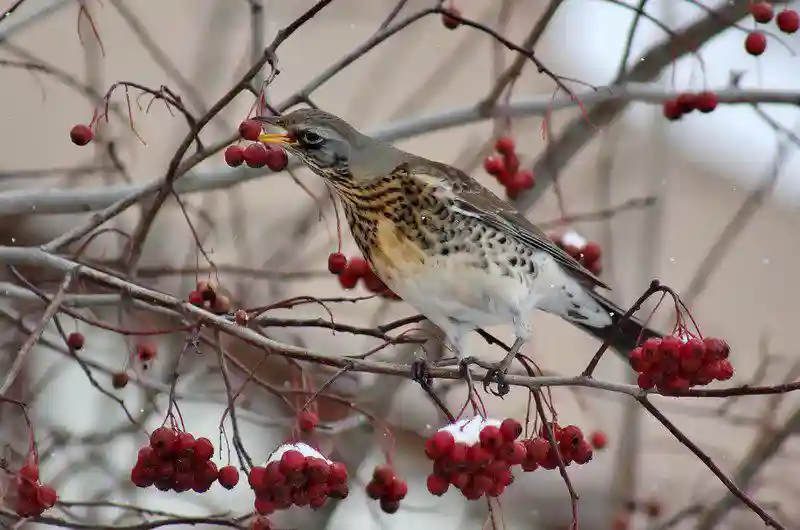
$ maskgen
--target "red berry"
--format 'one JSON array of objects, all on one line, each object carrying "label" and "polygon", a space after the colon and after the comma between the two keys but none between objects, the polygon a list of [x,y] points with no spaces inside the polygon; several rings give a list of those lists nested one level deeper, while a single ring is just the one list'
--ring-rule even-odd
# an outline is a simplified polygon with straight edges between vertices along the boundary
[{"label": "red berry", "polygon": [[661,354],[665,360],[675,361],[680,358],[679,351],[682,344],[681,341],[674,337],[668,336],[662,339],[660,346]]},{"label": "red berry", "polygon": [[243,121],[239,126],[239,132],[241,137],[247,140],[252,141],[257,141],[262,131],[262,127],[259,121],[252,120],[248,119]]},{"label": "red berry", "polygon": [[442,15],[442,22],[444,26],[448,29],[452,30],[457,28],[462,23],[451,15],[460,16],[461,14],[459,10],[454,7],[450,8],[445,10],[445,11]]},{"label": "red berry", "polygon": [[649,338],[642,345],[643,360],[648,363],[660,362],[662,357],[660,348],[661,344],[661,339],[657,338]]},{"label": "red berry", "polygon": [[171,452],[177,438],[176,432],[166,427],[159,427],[152,432],[150,436],[150,445],[158,455],[164,455]]},{"label": "red berry", "polygon": [[748,53],[754,56],[759,56],[765,52],[767,45],[766,35],[758,31],[755,31],[748,34],[745,40],[745,48]]},{"label": "red berry", "polygon": [[466,445],[459,442],[454,444],[450,452],[450,459],[453,463],[457,464],[461,463],[466,462],[467,458],[468,449]]},{"label": "red berry", "polygon": [[274,148],[267,151],[266,165],[269,169],[276,172],[284,170],[288,164],[288,154],[282,149]]},{"label": "red berry", "polygon": [[359,257],[356,257],[349,260],[346,269],[346,273],[360,279],[367,275],[370,268],[369,264],[364,259]]},{"label": "red berry", "polygon": [[592,459],[593,455],[592,447],[585,441],[581,441],[576,448],[572,451],[572,457],[575,462],[579,464],[584,464],[588,462]]},{"label": "red berry", "polygon": [[447,431],[437,431],[426,443],[425,452],[429,459],[435,460],[449,454],[455,445],[455,440],[452,434]]},{"label": "red berry", "polygon": [[174,463],[170,460],[161,460],[155,469],[155,474],[157,479],[167,480],[171,480],[174,475],[176,471]]},{"label": "red berry", "polygon": [[429,492],[433,495],[438,496],[444,495],[449,488],[449,484],[447,479],[435,474],[430,474],[427,479],[427,488]]},{"label": "red berry", "polygon": [[239,480],[239,473],[238,469],[232,466],[228,465],[223,467],[219,469],[218,482],[225,488],[230,490],[235,487]]},{"label": "red berry", "polygon": [[385,466],[379,466],[374,469],[373,474],[373,481],[384,486],[387,486],[395,480],[395,474],[391,467]]},{"label": "red berry", "polygon": [[602,248],[598,243],[594,242],[588,242],[584,247],[581,252],[584,264],[590,264],[598,261],[602,254]]},{"label": "red berry", "polygon": [[506,171],[511,175],[515,175],[518,171],[520,166],[519,158],[512,151],[504,155],[504,163]]},{"label": "red berry", "polygon": [[355,288],[359,281],[360,277],[353,274],[346,268],[338,277],[341,287],[348,290]]},{"label": "red berry", "polygon": [[665,118],[671,121],[675,121],[681,118],[683,114],[681,108],[676,99],[666,100],[663,104],[663,114]]},{"label": "red berry", "polygon": [[506,155],[514,152],[515,148],[515,143],[512,137],[508,136],[502,136],[497,139],[495,146],[495,150],[501,154]]},{"label": "red berry", "polygon": [[648,369],[649,365],[644,359],[643,351],[641,347],[636,347],[630,352],[629,357],[629,362],[633,370],[639,373],[642,373]]},{"label": "red berry", "polygon": [[504,440],[509,441],[514,441],[521,435],[522,431],[522,427],[520,423],[516,420],[512,418],[506,418],[501,424],[500,428],[500,432]]},{"label": "red berry", "polygon": [[404,480],[400,479],[396,479],[390,483],[387,488],[385,498],[390,501],[398,502],[406,497],[408,490],[408,485]]},{"label": "red berry", "polygon": [[796,32],[800,29],[800,16],[797,11],[790,9],[786,9],[778,14],[776,18],[776,24],[781,31],[787,34],[792,34]]},{"label": "red berry", "polygon": [[595,449],[603,449],[607,446],[608,440],[608,436],[602,431],[593,431],[590,436],[590,440],[591,446]]},{"label": "red berry", "polygon": [[543,462],[546,458],[550,448],[549,442],[544,437],[536,437],[528,442],[527,447],[527,454],[528,458],[539,463]]},{"label": "red berry", "polygon": [[511,465],[518,465],[523,463],[527,456],[527,451],[526,446],[519,442],[514,442],[511,445],[511,450],[505,458],[506,461]]},{"label": "red berry", "polygon": [[349,487],[345,482],[340,484],[332,485],[330,490],[329,495],[332,498],[338,499],[342,499],[346,498],[349,494]]},{"label": "red berry", "polygon": [[174,491],[178,492],[182,492],[187,491],[193,488],[195,482],[193,473],[188,472],[177,472],[173,479],[173,487]]},{"label": "red berry", "polygon": [[263,167],[267,164],[268,158],[268,152],[265,146],[259,143],[255,143],[249,145],[244,151],[244,160],[247,165],[252,168],[258,168]]},{"label": "red berry", "polygon": [[496,451],[502,444],[503,440],[500,429],[493,425],[486,425],[481,430],[479,434],[480,443],[483,447],[492,451]]},{"label": "red berry", "polygon": [[400,503],[396,501],[391,501],[385,498],[380,500],[380,506],[383,511],[388,514],[392,514],[396,513],[399,509]]},{"label": "red berry", "polygon": [[345,269],[347,265],[347,258],[343,253],[339,252],[335,252],[330,254],[328,258],[328,270],[333,274],[338,275],[342,273]]},{"label": "red berry", "polygon": [[347,471],[345,465],[339,462],[333,462],[329,468],[328,485],[332,486],[338,484],[344,484],[347,480]]},{"label": "red berry", "polygon": [[580,428],[574,425],[568,425],[561,430],[561,434],[559,442],[563,443],[567,447],[573,448],[578,446],[579,443],[583,441],[583,434]]},{"label": "red berry", "polygon": [[194,436],[189,433],[183,432],[179,433],[176,441],[174,450],[178,453],[184,455],[193,455],[193,450],[195,441]]},{"label": "red berry", "polygon": [[82,333],[74,332],[68,335],[67,339],[67,343],[68,347],[72,350],[81,350],[85,343],[85,339]]},{"label": "red berry", "polygon": [[774,13],[772,5],[762,1],[750,5],[749,10],[754,19],[758,23],[765,24],[770,22],[772,20]]},{"label": "red berry", "polygon": [[697,108],[696,105],[696,95],[692,93],[683,93],[678,96],[677,101],[678,106],[680,109],[682,114],[690,113]]},{"label": "red berry", "polygon": [[703,340],[706,350],[706,356],[712,360],[716,360],[727,359],[730,352],[730,347],[724,340],[716,338],[706,338]]},{"label": "red berry", "polygon": [[486,449],[480,445],[471,445],[467,450],[467,461],[475,466],[483,466],[489,463],[492,459],[492,454]]},{"label": "red berry", "polygon": [[709,113],[715,110],[718,105],[718,96],[713,92],[708,91],[700,93],[696,97],[696,108],[701,112],[705,113]]},{"label": "red berry", "polygon": [[373,270],[370,268],[362,279],[365,287],[371,292],[376,293],[383,293],[387,288],[381,279],[377,277]]},{"label": "red berry", "polygon": [[244,161],[244,150],[240,146],[232,145],[227,148],[224,152],[224,157],[226,164],[232,167],[237,167],[241,165]]},{"label": "red berry", "polygon": [[202,307],[204,303],[204,298],[202,294],[198,291],[191,291],[188,296],[187,301],[191,304],[200,307]]},{"label": "red berry", "polygon": [[202,437],[198,438],[194,441],[193,448],[194,457],[200,461],[205,461],[209,460],[213,457],[214,453],[214,448],[212,442],[208,438]]},{"label": "red berry", "polygon": [[725,359],[716,361],[711,365],[711,372],[714,378],[718,380],[723,381],[728,380],[732,378],[734,373],[734,369],[732,365],[729,360]]},{"label": "red berry", "polygon": [[70,131],[70,138],[72,142],[76,145],[80,146],[84,146],[91,142],[93,138],[93,133],[89,126],[81,124],[77,124]]},{"label": "red berry", "polygon": [[369,498],[374,500],[378,500],[384,497],[386,490],[385,486],[378,482],[373,480],[368,483],[366,487],[366,493]]},{"label": "red berry", "polygon": [[137,356],[140,361],[144,362],[148,362],[155,358],[157,354],[157,349],[155,345],[151,343],[139,343],[137,346]]},{"label": "red berry", "polygon": [[320,484],[321,485],[327,481],[330,473],[330,466],[324,459],[311,457],[307,459],[306,474],[309,480]]},{"label": "red berry", "polygon": [[496,157],[489,156],[484,159],[483,166],[486,172],[489,174],[497,177],[504,172],[505,166],[502,160]]},{"label": "red berry", "polygon": [[154,482],[154,474],[152,470],[147,468],[141,467],[137,465],[132,468],[130,475],[131,482],[137,487],[142,488],[146,488],[152,486]]},{"label": "red berry", "polygon": [[112,385],[115,389],[119,389],[123,388],[128,384],[129,380],[129,375],[125,372],[118,372],[112,375]]},{"label": "red berry", "polygon": [[301,432],[307,433],[313,431],[316,427],[319,421],[317,415],[309,411],[305,411],[298,415],[298,426]]},{"label": "red berry", "polygon": [[470,476],[466,473],[455,473],[449,477],[449,482],[459,489],[466,487],[470,480]]},{"label": "red berry", "polygon": [[302,472],[306,464],[306,460],[303,454],[296,450],[289,450],[282,454],[280,461],[280,471],[286,475],[293,473],[298,473]]},{"label": "red berry", "polygon": [[534,187],[535,183],[534,175],[531,170],[525,169],[526,170],[521,170],[516,173],[513,178],[513,182],[514,186],[520,190],[531,189]]}]

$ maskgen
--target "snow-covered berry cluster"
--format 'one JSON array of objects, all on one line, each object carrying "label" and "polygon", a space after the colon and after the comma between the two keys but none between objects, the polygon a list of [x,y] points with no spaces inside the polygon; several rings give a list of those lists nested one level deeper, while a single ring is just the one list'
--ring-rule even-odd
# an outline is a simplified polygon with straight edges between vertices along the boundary
[{"label": "snow-covered berry cluster", "polygon": [[433,461],[433,473],[427,478],[427,488],[432,495],[442,496],[453,484],[467,500],[476,500],[485,496],[496,497],[502,494],[506,487],[512,483],[514,479],[511,468],[524,462],[526,457],[526,449],[524,443],[517,440],[522,431],[520,423],[510,418],[503,421],[474,417],[472,418],[459,420],[438,430],[426,443],[425,452],[429,459]]},{"label": "snow-covered berry cluster", "polygon": [[230,465],[219,469],[211,459],[214,453],[213,443],[207,438],[201,437],[196,439],[189,433],[166,427],[159,427],[151,433],[149,444],[139,449],[137,460],[131,471],[131,480],[137,487],[146,488],[154,485],[158,490],[181,492],[192,490],[199,493],[207,491],[215,481],[219,480],[222,485],[230,490],[238,480],[238,471]]},{"label": "snow-covered berry cluster", "polygon": [[277,510],[286,509],[292,506],[308,506],[315,510],[321,508],[328,498],[345,499],[349,492],[347,482],[347,471],[344,464],[327,459],[314,448],[304,443],[294,443],[281,445],[268,459],[266,465],[253,467],[248,476],[249,483],[256,496],[254,508],[258,514],[269,515]]},{"label": "snow-covered berry cluster", "polygon": [[365,259],[358,257],[352,257],[348,259],[345,255],[340,252],[330,253],[328,260],[328,271],[337,276],[342,288],[349,290],[355,288],[361,279],[365,287],[371,292],[390,299],[399,299],[398,295],[386,286],[383,282],[374,272]]},{"label": "snow-covered berry cluster", "polygon": [[656,387],[660,392],[668,393],[686,390],[694,386],[704,386],[715,380],[728,380],[733,376],[734,370],[728,358],[730,351],[729,345],[722,339],[708,337],[701,340],[694,337],[687,337],[683,340],[672,336],[662,338],[650,338],[629,353],[630,366],[639,374],[638,381],[639,387],[646,390]]},{"label": "snow-covered berry cluster", "polygon": [[576,260],[581,263],[584,267],[595,275],[599,275],[602,271],[601,256],[602,258],[602,249],[599,243],[588,241],[574,230],[568,230],[559,234],[554,234],[550,236],[554,243],[563,249]]},{"label": "snow-covered berry cluster", "polygon": [[227,164],[232,167],[238,167],[244,163],[250,168],[260,168],[266,166],[273,171],[282,171],[288,164],[288,156],[284,149],[266,145],[258,140],[262,132],[262,124],[255,120],[246,120],[240,123],[239,130],[240,136],[245,140],[252,142],[245,149],[238,145],[231,145],[224,151],[224,157]]},{"label": "snow-covered berry cluster", "polygon": [[379,501],[381,509],[386,513],[392,514],[397,512],[400,506],[400,502],[404,499],[408,492],[408,487],[406,482],[397,476],[392,468],[388,466],[379,466],[374,469],[372,478],[366,487],[366,493],[371,499]]},{"label": "snow-covered berry cluster", "polygon": [[50,486],[39,483],[39,468],[35,458],[28,458],[27,462],[22,466],[16,475],[9,491],[7,500],[14,509],[17,515],[21,517],[31,517],[40,515],[46,510],[54,506],[58,499],[57,492]]},{"label": "snow-covered berry cluster", "polygon": [[499,183],[503,185],[509,198],[515,199],[521,191],[532,188],[535,184],[534,173],[527,169],[520,169],[520,162],[515,150],[515,141],[509,136],[502,136],[495,142],[495,149],[501,156],[487,156],[484,161],[484,168],[488,173],[496,178]]}]

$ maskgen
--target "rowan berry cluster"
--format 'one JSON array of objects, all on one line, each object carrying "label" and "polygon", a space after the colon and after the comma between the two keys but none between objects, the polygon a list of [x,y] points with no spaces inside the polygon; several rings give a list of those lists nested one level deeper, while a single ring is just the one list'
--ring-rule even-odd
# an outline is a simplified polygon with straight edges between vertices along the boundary
[{"label": "rowan berry cluster", "polygon": [[506,136],[502,136],[496,141],[495,149],[500,155],[499,157],[493,156],[486,157],[484,161],[484,168],[489,174],[494,176],[506,189],[506,193],[509,198],[514,199],[518,196],[521,191],[532,188],[535,183],[534,175],[532,171],[525,169],[520,170],[520,164],[519,159],[515,151],[515,144],[513,138]]},{"label": "rowan berry cluster", "polygon": [[685,93],[681,94],[676,98],[665,101],[663,105],[663,114],[665,118],[671,121],[676,121],[695,110],[705,113],[709,113],[713,111],[717,108],[719,101],[718,97],[714,92],[708,91],[697,93]]},{"label": "rowan berry cluster", "polygon": [[599,275],[602,271],[601,256],[602,258],[602,248],[598,243],[588,241],[579,234],[573,230],[569,230],[560,234],[555,234],[550,236],[553,242],[564,250],[587,269],[595,275]]},{"label": "rowan berry cluster", "polygon": [[562,427],[557,422],[551,422],[550,424],[558,451],[554,451],[550,444],[546,428],[544,425],[540,428],[539,435],[525,441],[526,449],[526,459],[522,466],[524,471],[532,471],[539,467],[546,469],[554,469],[558,467],[559,455],[565,466],[570,466],[573,462],[579,465],[587,464],[593,457],[593,449],[589,442],[585,439],[584,434],[578,426],[570,425]]},{"label": "rowan berry cluster", "polygon": [[695,386],[704,386],[715,380],[729,380],[733,375],[734,369],[728,358],[730,351],[729,345],[721,339],[708,337],[702,340],[692,337],[684,341],[672,336],[648,339],[640,346],[632,350],[629,355],[630,366],[638,373],[638,385],[645,390],[655,388],[664,393],[683,391]]},{"label": "rowan berry cluster", "polygon": [[391,514],[396,513],[400,506],[400,502],[404,499],[408,492],[408,487],[405,481],[397,477],[393,469],[388,466],[379,466],[375,468],[371,481],[366,485],[366,493],[371,499],[379,501],[381,509],[386,513]]},{"label": "rowan berry cluster", "polygon": [[[762,1],[756,1],[750,5],[750,12],[757,24],[769,24],[774,18],[777,26],[780,31],[786,34],[792,34],[796,32],[800,29],[800,14],[796,11],[792,9],[785,9],[775,16],[773,7],[770,3]],[[748,53],[755,56],[763,54],[767,46],[767,41],[765,33],[758,31],[751,31],[745,39],[745,48]]]},{"label": "rowan berry cluster", "polygon": [[266,166],[273,171],[282,171],[288,164],[288,155],[283,149],[266,145],[259,141],[259,137],[262,132],[262,126],[260,122],[253,120],[244,120],[239,127],[239,131],[241,138],[253,142],[244,148],[238,145],[231,145],[224,151],[224,157],[227,164],[232,167],[238,167],[244,163],[250,168],[260,168]]},{"label": "rowan berry cluster", "polygon": [[216,282],[208,280],[201,280],[196,283],[196,288],[188,294],[188,302],[196,306],[201,307],[215,314],[225,314],[231,311],[231,303],[229,298],[219,292],[219,288]]},{"label": "rowan berry cluster", "polygon": [[54,506],[58,499],[57,492],[50,486],[39,483],[39,468],[34,459],[29,458],[27,462],[22,466],[17,474],[11,487],[9,498],[14,507],[16,514],[21,517],[31,517],[40,515],[46,510]]},{"label": "rowan berry cluster", "polygon": [[257,466],[252,468],[248,477],[249,484],[256,496],[254,508],[259,515],[268,515],[278,510],[287,509],[293,506],[308,506],[315,510],[320,509],[328,498],[343,499],[348,496],[347,471],[343,463],[330,461],[309,445],[301,443],[283,445],[271,455],[265,467]]},{"label": "rowan berry cluster", "polygon": [[468,420],[460,420],[437,431],[426,443],[425,452],[429,459],[433,461],[433,473],[427,478],[427,488],[432,495],[442,496],[453,484],[467,500],[476,500],[485,496],[496,497],[502,494],[506,487],[513,482],[512,466],[523,464],[527,456],[525,443],[517,440],[522,431],[521,425],[516,420],[509,418],[502,422],[476,417]]},{"label": "rowan berry cluster", "polygon": [[392,299],[399,299],[398,295],[389,289],[383,282],[374,272],[367,262],[367,261],[360,257],[352,257],[348,259],[344,254],[338,252],[329,254],[328,261],[328,269],[332,274],[337,275],[342,288],[349,290],[355,288],[360,280],[363,280],[364,286],[371,292]]},{"label": "rowan berry cluster", "polygon": [[219,470],[211,459],[214,453],[213,443],[207,438],[202,437],[195,439],[192,434],[165,427],[159,427],[151,433],[149,444],[139,449],[137,460],[131,471],[131,480],[136,487],[145,488],[153,486],[162,491],[184,492],[191,489],[198,493],[202,493],[208,490],[217,479],[225,487],[229,489],[238,481],[238,471],[229,465]]}]

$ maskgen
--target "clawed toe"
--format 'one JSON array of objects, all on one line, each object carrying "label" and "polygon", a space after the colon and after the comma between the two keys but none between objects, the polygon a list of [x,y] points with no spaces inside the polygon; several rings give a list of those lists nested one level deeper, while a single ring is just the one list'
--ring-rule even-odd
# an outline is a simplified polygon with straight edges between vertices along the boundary
[{"label": "clawed toe", "polygon": [[411,365],[411,376],[413,380],[424,386],[429,386],[431,382],[431,377],[429,371],[428,361],[423,358],[416,358]]}]

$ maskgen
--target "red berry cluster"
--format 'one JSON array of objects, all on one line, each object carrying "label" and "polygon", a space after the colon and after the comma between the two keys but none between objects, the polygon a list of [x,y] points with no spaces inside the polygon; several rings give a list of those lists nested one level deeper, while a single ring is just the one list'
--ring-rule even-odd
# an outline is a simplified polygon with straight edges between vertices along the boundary
[{"label": "red berry cluster", "polygon": [[456,7],[451,7],[444,10],[445,11],[442,15],[441,21],[445,28],[453,30],[459,27],[461,23],[458,19],[450,15],[454,15],[459,18],[461,15],[460,11]]},{"label": "red berry cluster", "polygon": [[[792,9],[784,9],[775,18],[776,25],[780,31],[786,34],[792,34],[796,32],[800,29],[800,14],[796,11]],[[770,3],[762,1],[758,1],[751,4],[749,9],[756,23],[763,24],[768,24],[773,20],[774,14],[773,6]],[[745,40],[745,48],[748,53],[755,56],[763,54],[767,46],[767,42],[766,35],[760,31],[753,31],[748,34]]]},{"label": "red berry cluster", "polygon": [[228,297],[218,292],[218,286],[215,281],[201,280],[196,283],[196,288],[188,294],[188,302],[194,305],[205,309],[216,314],[225,314],[230,312],[232,307]]},{"label": "red berry cluster", "polygon": [[569,466],[573,462],[580,465],[586,464],[593,458],[593,450],[591,445],[584,437],[582,430],[574,425],[561,426],[554,422],[550,424],[558,450],[558,455],[551,447],[545,426],[540,427],[539,435],[524,442],[526,447],[526,458],[522,466],[524,471],[533,471],[539,467],[546,469],[554,469],[558,467],[559,454],[565,466]]},{"label": "red berry cluster", "polygon": [[230,466],[219,470],[211,459],[214,453],[214,447],[210,440],[203,437],[195,439],[193,435],[165,427],[159,427],[151,433],[149,444],[139,449],[137,461],[131,471],[131,480],[136,487],[145,488],[153,486],[162,491],[184,492],[191,489],[199,493],[207,491],[215,481],[219,480],[223,486],[229,487],[231,479],[231,472],[225,469],[232,469],[238,481],[238,471]]},{"label": "red berry cluster", "polygon": [[366,486],[366,492],[369,497],[374,500],[379,500],[381,509],[386,513],[392,514],[397,512],[400,506],[400,501],[404,499],[408,492],[408,487],[405,481],[397,477],[392,468],[387,466],[380,466],[375,468],[372,479]]},{"label": "red berry cluster", "polygon": [[718,97],[714,92],[708,91],[697,93],[686,93],[680,94],[677,98],[668,100],[663,103],[663,114],[665,118],[671,121],[676,121],[695,110],[705,113],[709,113],[713,111],[717,108],[719,102]]},{"label": "red berry cluster", "polygon": [[[271,458],[266,467],[257,466],[252,468],[248,476],[249,483],[256,495],[254,510],[261,515],[268,515],[277,510],[290,508],[292,506],[309,506],[315,510],[323,506],[327,498],[344,499],[349,493],[347,482],[347,471],[343,463],[329,461],[320,456],[306,456],[298,449],[289,449],[278,456]],[[317,453],[306,444],[296,444],[295,448],[301,445]]]},{"label": "red berry cluster", "polygon": [[252,168],[260,168],[266,166],[273,171],[282,171],[288,164],[288,155],[283,149],[265,145],[258,140],[263,128],[260,122],[253,120],[244,120],[239,127],[239,132],[242,138],[253,143],[244,148],[238,145],[231,145],[224,151],[224,157],[227,164],[232,167],[238,167],[243,163]]},{"label": "red berry cluster", "polygon": [[21,468],[15,478],[11,497],[17,515],[21,517],[29,517],[38,516],[51,507],[57,502],[58,498],[56,491],[50,486],[41,484],[39,480],[39,467],[33,459],[29,459]]},{"label": "red berry cluster", "polygon": [[317,414],[309,411],[303,411],[298,415],[297,420],[297,424],[300,431],[304,433],[309,433],[313,431],[316,427],[319,421]]},{"label": "red berry cluster", "polygon": [[564,250],[588,270],[595,275],[599,275],[602,271],[601,256],[602,258],[602,249],[599,243],[587,241],[573,231],[569,231],[561,234],[550,236],[553,242]]},{"label": "red berry cluster", "polygon": [[495,150],[501,155],[500,157],[488,156],[484,161],[484,169],[491,175],[492,175],[505,187],[507,196],[512,199],[516,198],[522,190],[530,189],[535,185],[534,175],[532,171],[526,169],[520,170],[520,163],[515,151],[515,144],[513,139],[508,136],[502,136],[496,141]]},{"label": "red berry cluster", "polygon": [[[439,430],[426,442],[425,453],[433,462],[433,473],[427,478],[427,488],[432,495],[442,496],[448,489],[451,484],[461,491],[462,495],[469,500],[476,500],[484,496],[497,497],[513,482],[512,466],[523,464],[526,458],[526,448],[524,443],[516,440],[522,432],[520,423],[510,418],[503,421],[499,426],[489,423],[481,427],[476,441],[469,443],[458,441],[451,430]],[[468,422],[456,429],[469,428]],[[459,436],[464,432],[455,431]]]},{"label": "red berry cluster", "polygon": [[702,340],[695,338],[690,338],[684,342],[672,336],[647,339],[642,345],[632,350],[629,355],[630,366],[639,374],[638,381],[639,387],[646,390],[655,387],[662,393],[667,393],[686,390],[694,386],[704,386],[715,380],[728,380],[733,376],[734,370],[728,358],[730,351],[728,344],[723,340],[715,338],[706,338]]},{"label": "red berry cluster", "polygon": [[352,257],[348,259],[344,254],[338,252],[329,254],[328,261],[328,270],[333,274],[338,276],[342,288],[349,290],[355,288],[360,280],[363,280],[364,286],[371,292],[387,298],[396,299],[400,298],[380,280],[369,265],[366,260],[360,257]]},{"label": "red berry cluster", "polygon": [[87,125],[83,124],[76,124],[70,131],[70,138],[72,142],[76,145],[80,146],[84,146],[88,144],[92,141],[93,137],[93,133],[91,128]]},{"label": "red berry cluster", "polygon": [[67,345],[69,349],[77,351],[82,349],[85,344],[85,338],[83,334],[78,332],[72,332],[67,337]]}]

